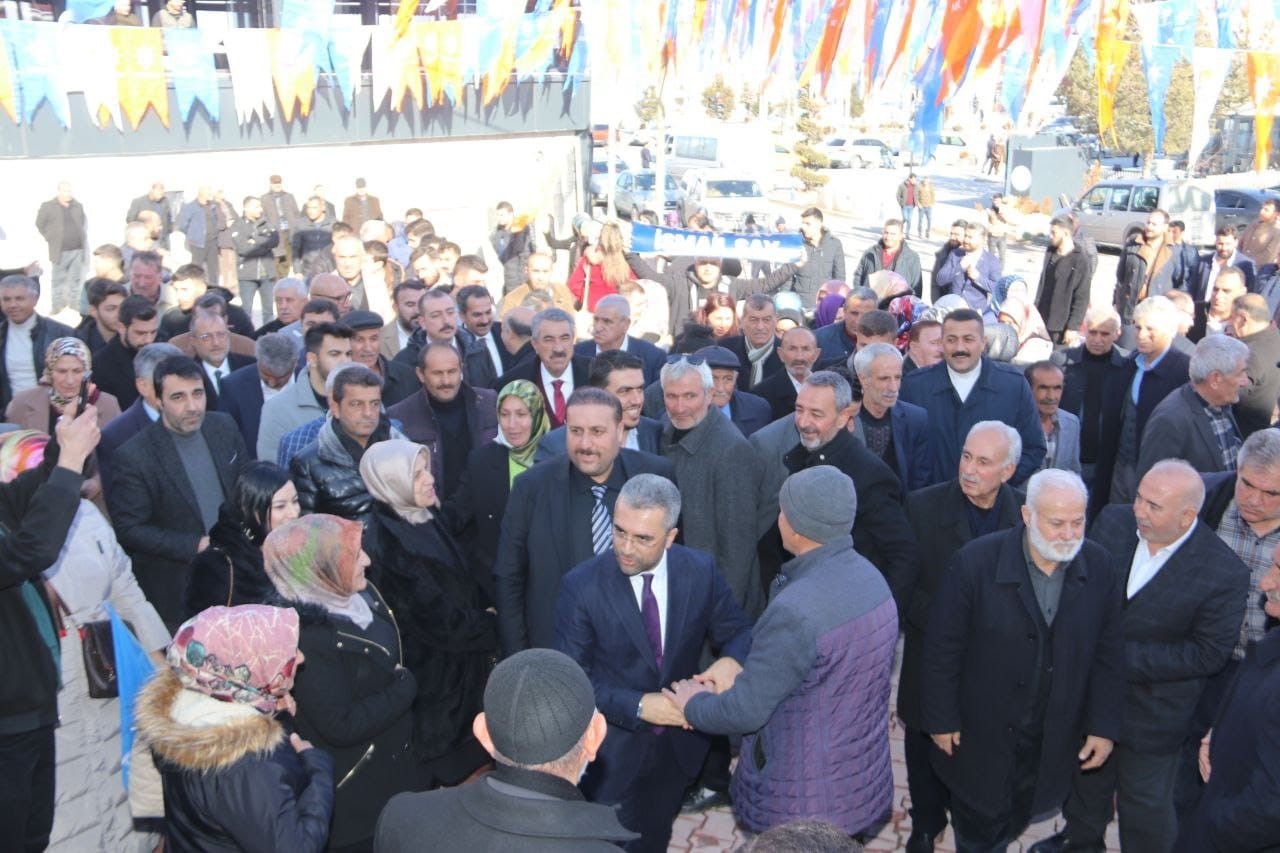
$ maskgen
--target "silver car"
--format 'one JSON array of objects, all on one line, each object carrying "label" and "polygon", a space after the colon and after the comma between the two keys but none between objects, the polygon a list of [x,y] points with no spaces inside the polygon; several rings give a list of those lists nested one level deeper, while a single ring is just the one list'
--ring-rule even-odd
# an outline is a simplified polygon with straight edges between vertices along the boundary
[{"label": "silver car", "polygon": [[1200,186],[1189,182],[1121,178],[1100,182],[1089,189],[1072,205],[1071,210],[1078,218],[1081,229],[1101,245],[1120,248],[1144,229],[1148,214],[1158,209],[1166,211],[1172,219],[1182,220],[1186,226],[1185,241],[1194,246],[1211,246],[1214,240],[1215,222],[1215,207],[1213,194]]},{"label": "silver car", "polygon": [[659,215],[660,220],[669,224],[675,224],[678,219],[678,211],[685,195],[676,179],[668,173],[665,177],[665,197],[661,212],[657,208],[654,191],[656,176],[653,170],[625,171],[617,177],[614,198],[616,210],[619,216],[630,219],[637,211],[652,210]]}]

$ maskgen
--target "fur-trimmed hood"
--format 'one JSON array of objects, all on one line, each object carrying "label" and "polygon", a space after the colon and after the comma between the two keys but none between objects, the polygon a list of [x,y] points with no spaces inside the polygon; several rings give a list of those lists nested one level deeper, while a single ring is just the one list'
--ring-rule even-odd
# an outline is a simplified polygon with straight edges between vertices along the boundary
[{"label": "fur-trimmed hood", "polygon": [[[138,735],[159,758],[184,770],[210,772],[225,769],[248,755],[267,755],[283,743],[286,732],[277,720],[250,709],[248,714],[240,712],[241,707],[186,690],[173,672],[167,670],[160,673],[143,688],[138,697],[136,708]],[[202,700],[217,704],[201,710],[215,712],[199,714],[198,723],[189,712],[191,704]]]}]

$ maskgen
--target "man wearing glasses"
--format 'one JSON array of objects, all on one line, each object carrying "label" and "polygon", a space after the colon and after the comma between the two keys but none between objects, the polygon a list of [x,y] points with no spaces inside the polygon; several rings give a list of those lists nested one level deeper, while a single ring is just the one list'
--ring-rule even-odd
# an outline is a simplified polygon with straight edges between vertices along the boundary
[{"label": "man wearing glasses", "polygon": [[191,323],[191,340],[196,353],[196,360],[203,371],[207,405],[211,409],[216,407],[223,380],[234,370],[255,363],[257,358],[230,352],[230,332],[225,319],[215,312],[196,308]]}]

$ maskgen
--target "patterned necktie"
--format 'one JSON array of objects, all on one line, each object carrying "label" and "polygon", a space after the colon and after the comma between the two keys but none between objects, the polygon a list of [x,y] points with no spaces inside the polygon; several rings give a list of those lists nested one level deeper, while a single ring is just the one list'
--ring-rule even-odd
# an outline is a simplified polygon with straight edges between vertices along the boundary
[{"label": "patterned necktie", "polygon": [[566,401],[562,389],[564,382],[563,380],[558,379],[552,381],[553,391],[553,413],[558,426],[564,423],[566,412]]},{"label": "patterned necktie", "polygon": [[600,554],[611,548],[612,541],[611,520],[610,513],[604,501],[607,486],[601,485],[595,485],[590,488],[595,500],[591,517],[593,550],[595,554]]},{"label": "patterned necktie", "polygon": [[663,666],[663,644],[658,604],[652,588],[653,574],[650,572],[642,574],[643,584],[641,613],[647,637],[655,659],[660,674]]}]

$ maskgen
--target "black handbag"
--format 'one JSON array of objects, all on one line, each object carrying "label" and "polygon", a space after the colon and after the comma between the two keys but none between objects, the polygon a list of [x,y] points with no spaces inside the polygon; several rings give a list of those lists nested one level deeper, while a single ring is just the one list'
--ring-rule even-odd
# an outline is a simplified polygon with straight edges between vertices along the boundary
[{"label": "black handbag", "polygon": [[[83,623],[78,629],[82,647],[82,652],[89,697],[96,699],[118,698],[118,685],[113,642],[112,626],[110,620]],[[132,630],[130,623],[125,623]]]}]

